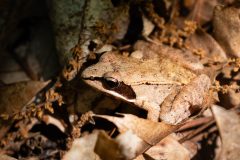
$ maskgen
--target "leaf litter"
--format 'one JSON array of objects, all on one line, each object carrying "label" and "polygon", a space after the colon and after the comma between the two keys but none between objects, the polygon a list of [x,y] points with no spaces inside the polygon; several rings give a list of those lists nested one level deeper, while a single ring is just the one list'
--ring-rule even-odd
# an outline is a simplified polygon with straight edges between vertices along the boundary
[{"label": "leaf litter", "polygon": [[[0,33],[1,48],[0,91],[0,113],[1,117],[0,126],[0,159],[87,159],[134,159],[139,160],[158,159],[179,160],[198,159],[222,159],[237,160],[239,156],[240,141],[238,142],[240,134],[239,127],[240,60],[238,43],[240,39],[239,20],[239,2],[234,0],[214,1],[199,0],[167,1],[116,1],[104,0],[100,2],[95,0],[85,1],[78,0],[74,3],[68,3],[61,1],[51,1],[51,2],[27,0],[20,2],[0,2],[6,9],[2,9]],[[119,51],[125,56],[131,56],[142,59],[154,59],[162,56],[168,57],[197,73],[206,73],[212,81],[209,94],[201,100],[199,94],[191,95],[191,92],[198,92],[195,82],[190,88],[185,87],[183,94],[186,99],[190,99],[190,104],[183,102],[177,95],[179,90],[167,97],[160,113],[154,113],[163,117],[167,117],[171,109],[171,116],[177,114],[172,121],[164,120],[157,122],[147,118],[147,111],[125,102],[95,90],[82,82],[80,75],[83,70],[93,64],[97,63],[102,54],[113,50]],[[172,109],[171,99],[177,99],[183,107]],[[191,104],[197,104],[193,107],[198,110],[192,115]],[[199,106],[200,101],[203,105]]]}]

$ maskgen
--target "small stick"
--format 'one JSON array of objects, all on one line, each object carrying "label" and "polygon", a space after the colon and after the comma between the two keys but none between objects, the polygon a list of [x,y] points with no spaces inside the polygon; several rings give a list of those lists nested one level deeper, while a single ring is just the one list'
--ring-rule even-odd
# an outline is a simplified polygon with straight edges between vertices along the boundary
[{"label": "small stick", "polygon": [[204,117],[200,118],[190,121],[189,122],[185,124],[181,127],[178,129],[178,132],[186,130],[190,128],[196,127],[206,123],[213,119],[213,117]]},{"label": "small stick", "polygon": [[187,135],[179,140],[179,143],[182,143],[187,140],[190,139],[198,134],[210,126],[215,123],[215,120],[214,119],[210,119],[212,120],[208,120],[210,121],[201,127],[191,132]]}]

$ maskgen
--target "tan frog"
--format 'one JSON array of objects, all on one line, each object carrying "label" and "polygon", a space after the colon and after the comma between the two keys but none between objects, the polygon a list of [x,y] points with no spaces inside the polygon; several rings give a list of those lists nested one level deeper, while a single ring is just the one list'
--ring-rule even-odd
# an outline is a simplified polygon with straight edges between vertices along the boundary
[{"label": "tan frog", "polygon": [[155,121],[161,120],[171,124],[176,124],[187,118],[194,113],[200,110],[208,94],[211,83],[209,77],[204,74],[196,74],[191,70],[182,66],[178,62],[166,57],[144,60],[125,56],[116,51],[110,51],[112,52],[107,52],[102,55],[98,63],[87,68],[82,72],[82,77],[86,83],[96,88],[97,89],[113,96],[134,104],[148,111],[148,118]]}]

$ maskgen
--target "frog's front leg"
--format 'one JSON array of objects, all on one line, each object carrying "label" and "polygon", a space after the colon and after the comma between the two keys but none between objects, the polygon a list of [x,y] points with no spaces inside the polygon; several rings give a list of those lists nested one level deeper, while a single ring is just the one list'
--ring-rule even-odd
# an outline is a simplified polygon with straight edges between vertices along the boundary
[{"label": "frog's front leg", "polygon": [[201,74],[186,85],[181,89],[176,91],[168,96],[161,105],[160,118],[163,121],[172,124],[178,124],[192,115],[200,111],[208,98],[210,85],[211,85],[211,82],[208,76],[204,74]]},{"label": "frog's front leg", "polygon": [[148,112],[147,115],[147,119],[151,120],[155,122],[158,122],[159,121],[159,117],[160,107],[158,104],[152,103],[145,101],[139,100],[135,102],[135,105],[140,106],[142,106],[140,107]]}]

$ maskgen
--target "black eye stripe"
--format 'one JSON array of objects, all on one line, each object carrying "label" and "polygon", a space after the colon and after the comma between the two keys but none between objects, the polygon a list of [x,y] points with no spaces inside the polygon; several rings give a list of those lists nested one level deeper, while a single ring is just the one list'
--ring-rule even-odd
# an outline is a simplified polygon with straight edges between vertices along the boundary
[{"label": "black eye stripe", "polygon": [[136,95],[132,88],[132,87],[127,85],[122,82],[120,82],[117,87],[110,88],[107,86],[103,85],[105,88],[106,89],[117,92],[118,94],[122,95],[122,96],[127,98],[128,99],[135,99],[136,97]]},{"label": "black eye stripe", "polygon": [[107,85],[106,86],[105,79],[101,77],[96,77],[92,78],[84,78],[90,80],[95,80],[101,82],[102,82],[102,86],[106,89],[109,90],[114,91],[119,94],[128,99],[136,99],[136,95],[131,86],[127,85],[122,82],[118,82],[118,85],[116,87],[112,87],[112,88]]},{"label": "black eye stripe", "polygon": [[113,90],[125,97],[129,99],[135,99],[136,97],[136,95],[131,86],[129,86],[123,83],[120,83],[118,87],[114,89],[116,90]]}]

